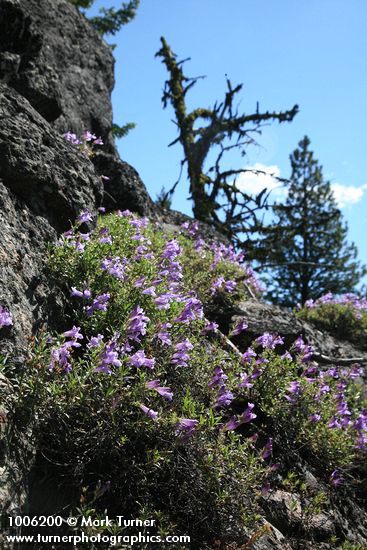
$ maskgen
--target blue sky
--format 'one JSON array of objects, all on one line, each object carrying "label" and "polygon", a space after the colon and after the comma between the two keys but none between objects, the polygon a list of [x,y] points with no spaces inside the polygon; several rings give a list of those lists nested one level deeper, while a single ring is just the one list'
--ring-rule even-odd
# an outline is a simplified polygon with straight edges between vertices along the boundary
[{"label": "blue sky", "polygon": [[[289,155],[306,133],[311,140],[311,147],[323,167],[325,177],[331,181],[349,228],[350,239],[357,244],[360,257],[367,264],[367,247],[365,243],[367,200],[367,173],[365,167],[367,115],[365,103],[367,95],[367,41],[365,27],[367,16],[367,0],[142,0],[136,18],[109,41],[116,44],[116,84],[113,96],[115,122],[121,124],[131,121],[138,123],[136,129],[118,143],[121,157],[137,169],[154,199],[163,184],[167,189],[177,180],[182,152],[179,145],[170,148],[166,146],[177,136],[171,109],[162,110],[161,98],[163,85],[167,75],[164,67],[154,55],[160,46],[160,36],[164,36],[179,59],[191,57],[185,68],[187,76],[206,75],[206,79],[197,84],[188,100],[189,107],[208,107],[224,96],[227,74],[234,85],[243,82],[244,86],[239,98],[241,112],[253,113],[258,100],[261,110],[285,110],[297,103],[301,110],[292,123],[279,125],[275,123],[265,129],[259,140],[261,147],[249,151],[247,159],[233,158],[233,167],[260,166],[286,177],[290,174]],[[184,177],[173,202],[173,208],[190,213],[187,182]],[[271,177],[259,182],[248,177],[242,182],[247,189],[256,188],[265,182],[271,185]],[[92,14],[100,7],[119,6],[118,0],[96,0]]]}]

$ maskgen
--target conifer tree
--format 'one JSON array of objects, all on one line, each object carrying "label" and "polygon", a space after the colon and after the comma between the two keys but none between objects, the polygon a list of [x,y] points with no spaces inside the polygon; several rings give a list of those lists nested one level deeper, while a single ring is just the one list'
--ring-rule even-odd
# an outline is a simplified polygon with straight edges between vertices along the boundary
[{"label": "conifer tree", "polygon": [[262,250],[267,252],[267,265],[260,269],[267,268],[266,282],[269,292],[268,296],[273,302],[292,307],[298,303],[304,304],[308,299],[315,299],[328,292],[339,294],[352,291],[361,278],[366,272],[366,268],[357,261],[357,250],[354,244],[348,244],[346,240],[348,228],[337,205],[329,182],[324,179],[322,169],[310,148],[310,140],[306,135],[299,143],[297,149],[289,156],[292,170],[285,204],[276,204],[273,208],[275,218],[273,223],[261,245]]},{"label": "conifer tree", "polygon": [[[102,35],[115,35],[120,30],[122,26],[130,22],[135,17],[139,4],[140,0],[130,0],[122,4],[121,8],[117,9],[111,7],[107,8],[103,7],[99,10],[100,15],[90,18],[90,21],[96,30]],[[96,0],[68,0],[73,4],[79,8],[84,8],[86,9],[91,8],[95,1]]]}]

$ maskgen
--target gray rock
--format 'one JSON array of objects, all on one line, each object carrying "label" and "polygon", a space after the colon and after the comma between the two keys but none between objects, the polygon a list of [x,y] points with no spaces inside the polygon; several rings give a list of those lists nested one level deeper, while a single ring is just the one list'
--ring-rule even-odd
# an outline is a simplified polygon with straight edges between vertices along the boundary
[{"label": "gray rock", "polygon": [[303,326],[292,312],[281,307],[269,305],[257,300],[247,300],[239,304],[231,320],[232,325],[236,324],[243,318],[248,325],[248,329],[236,340],[244,345],[248,345],[252,340],[265,332],[283,335],[286,346],[291,345],[303,331]]},{"label": "gray rock", "polygon": [[26,98],[39,113],[61,134],[69,130],[79,134],[84,130],[91,130],[103,138],[111,152],[115,151],[111,134],[112,114],[110,95],[114,85],[114,61],[111,49],[76,8],[66,0],[0,0],[0,79],[4,80]]},{"label": "gray rock", "polygon": [[66,230],[81,211],[87,209],[93,213],[102,197],[102,184],[89,159],[85,158],[75,147],[64,141],[32,107],[26,99],[7,86],[0,84],[0,221],[2,229],[2,238],[0,242],[0,302],[13,313],[14,323],[13,328],[1,329],[0,340],[0,350],[9,349],[9,341],[18,351],[26,348],[31,335],[56,314],[50,302],[57,302],[57,295],[47,274],[45,260],[48,243],[56,240],[58,232]]},{"label": "gray rock", "polygon": [[137,171],[131,166],[114,155],[101,151],[96,154],[92,159],[98,174],[108,176],[109,180],[105,184],[103,204],[108,212],[115,211],[119,209],[123,210],[128,209],[144,216],[155,217],[158,209],[150,197]]}]

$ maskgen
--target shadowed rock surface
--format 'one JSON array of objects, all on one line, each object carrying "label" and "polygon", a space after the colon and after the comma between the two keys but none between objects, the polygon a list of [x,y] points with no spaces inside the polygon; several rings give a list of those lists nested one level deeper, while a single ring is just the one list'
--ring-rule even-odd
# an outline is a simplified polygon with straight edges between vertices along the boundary
[{"label": "shadowed rock surface", "polygon": [[101,136],[107,143],[110,150],[114,151],[114,146],[110,134],[112,122],[112,111],[110,95],[114,85],[114,62],[111,50],[73,5],[64,0],[0,0],[0,79],[4,80],[28,100],[36,111],[60,133],[70,130],[78,134],[85,130],[89,130]]}]

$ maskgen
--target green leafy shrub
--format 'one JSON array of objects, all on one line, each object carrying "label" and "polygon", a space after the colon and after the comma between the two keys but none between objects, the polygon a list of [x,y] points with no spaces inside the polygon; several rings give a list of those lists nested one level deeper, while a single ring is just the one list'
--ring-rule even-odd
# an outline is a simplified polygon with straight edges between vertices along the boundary
[{"label": "green leafy shrub", "polygon": [[[275,449],[305,447],[316,460],[321,460],[332,483],[337,486],[353,461],[363,452],[366,415],[360,412],[361,397],[353,383],[359,369],[334,369],[322,374],[311,362],[311,349],[299,339],[288,353],[282,354],[283,339],[276,335],[263,334],[241,355],[204,315],[203,306],[220,292],[233,302],[246,298],[249,288],[256,292],[256,283],[250,270],[232,248],[216,243],[206,244],[197,234],[197,224],[185,224],[180,234],[171,234],[127,211],[100,217],[95,232],[86,233],[82,230],[91,217],[88,212],[81,213],[77,225],[65,233],[50,253],[50,268],[72,297],[72,308],[64,314],[68,330],[58,335],[40,335],[23,372],[3,367],[15,390],[10,399],[13,425],[19,430],[32,429],[38,452],[38,463],[44,474],[73,495],[74,508],[97,515],[107,509],[109,514],[158,519],[158,532],[190,535],[193,547],[210,548],[213,540],[243,543],[257,527],[257,498],[272,480],[273,440]],[[247,328],[243,322],[232,329],[232,337]]]},{"label": "green leafy shrub", "polygon": [[327,331],[340,339],[350,341],[363,349],[367,349],[367,301],[353,294],[349,294],[337,297],[329,293],[315,301],[309,300],[305,304],[297,313],[299,317],[308,321],[315,325],[319,329]]}]

